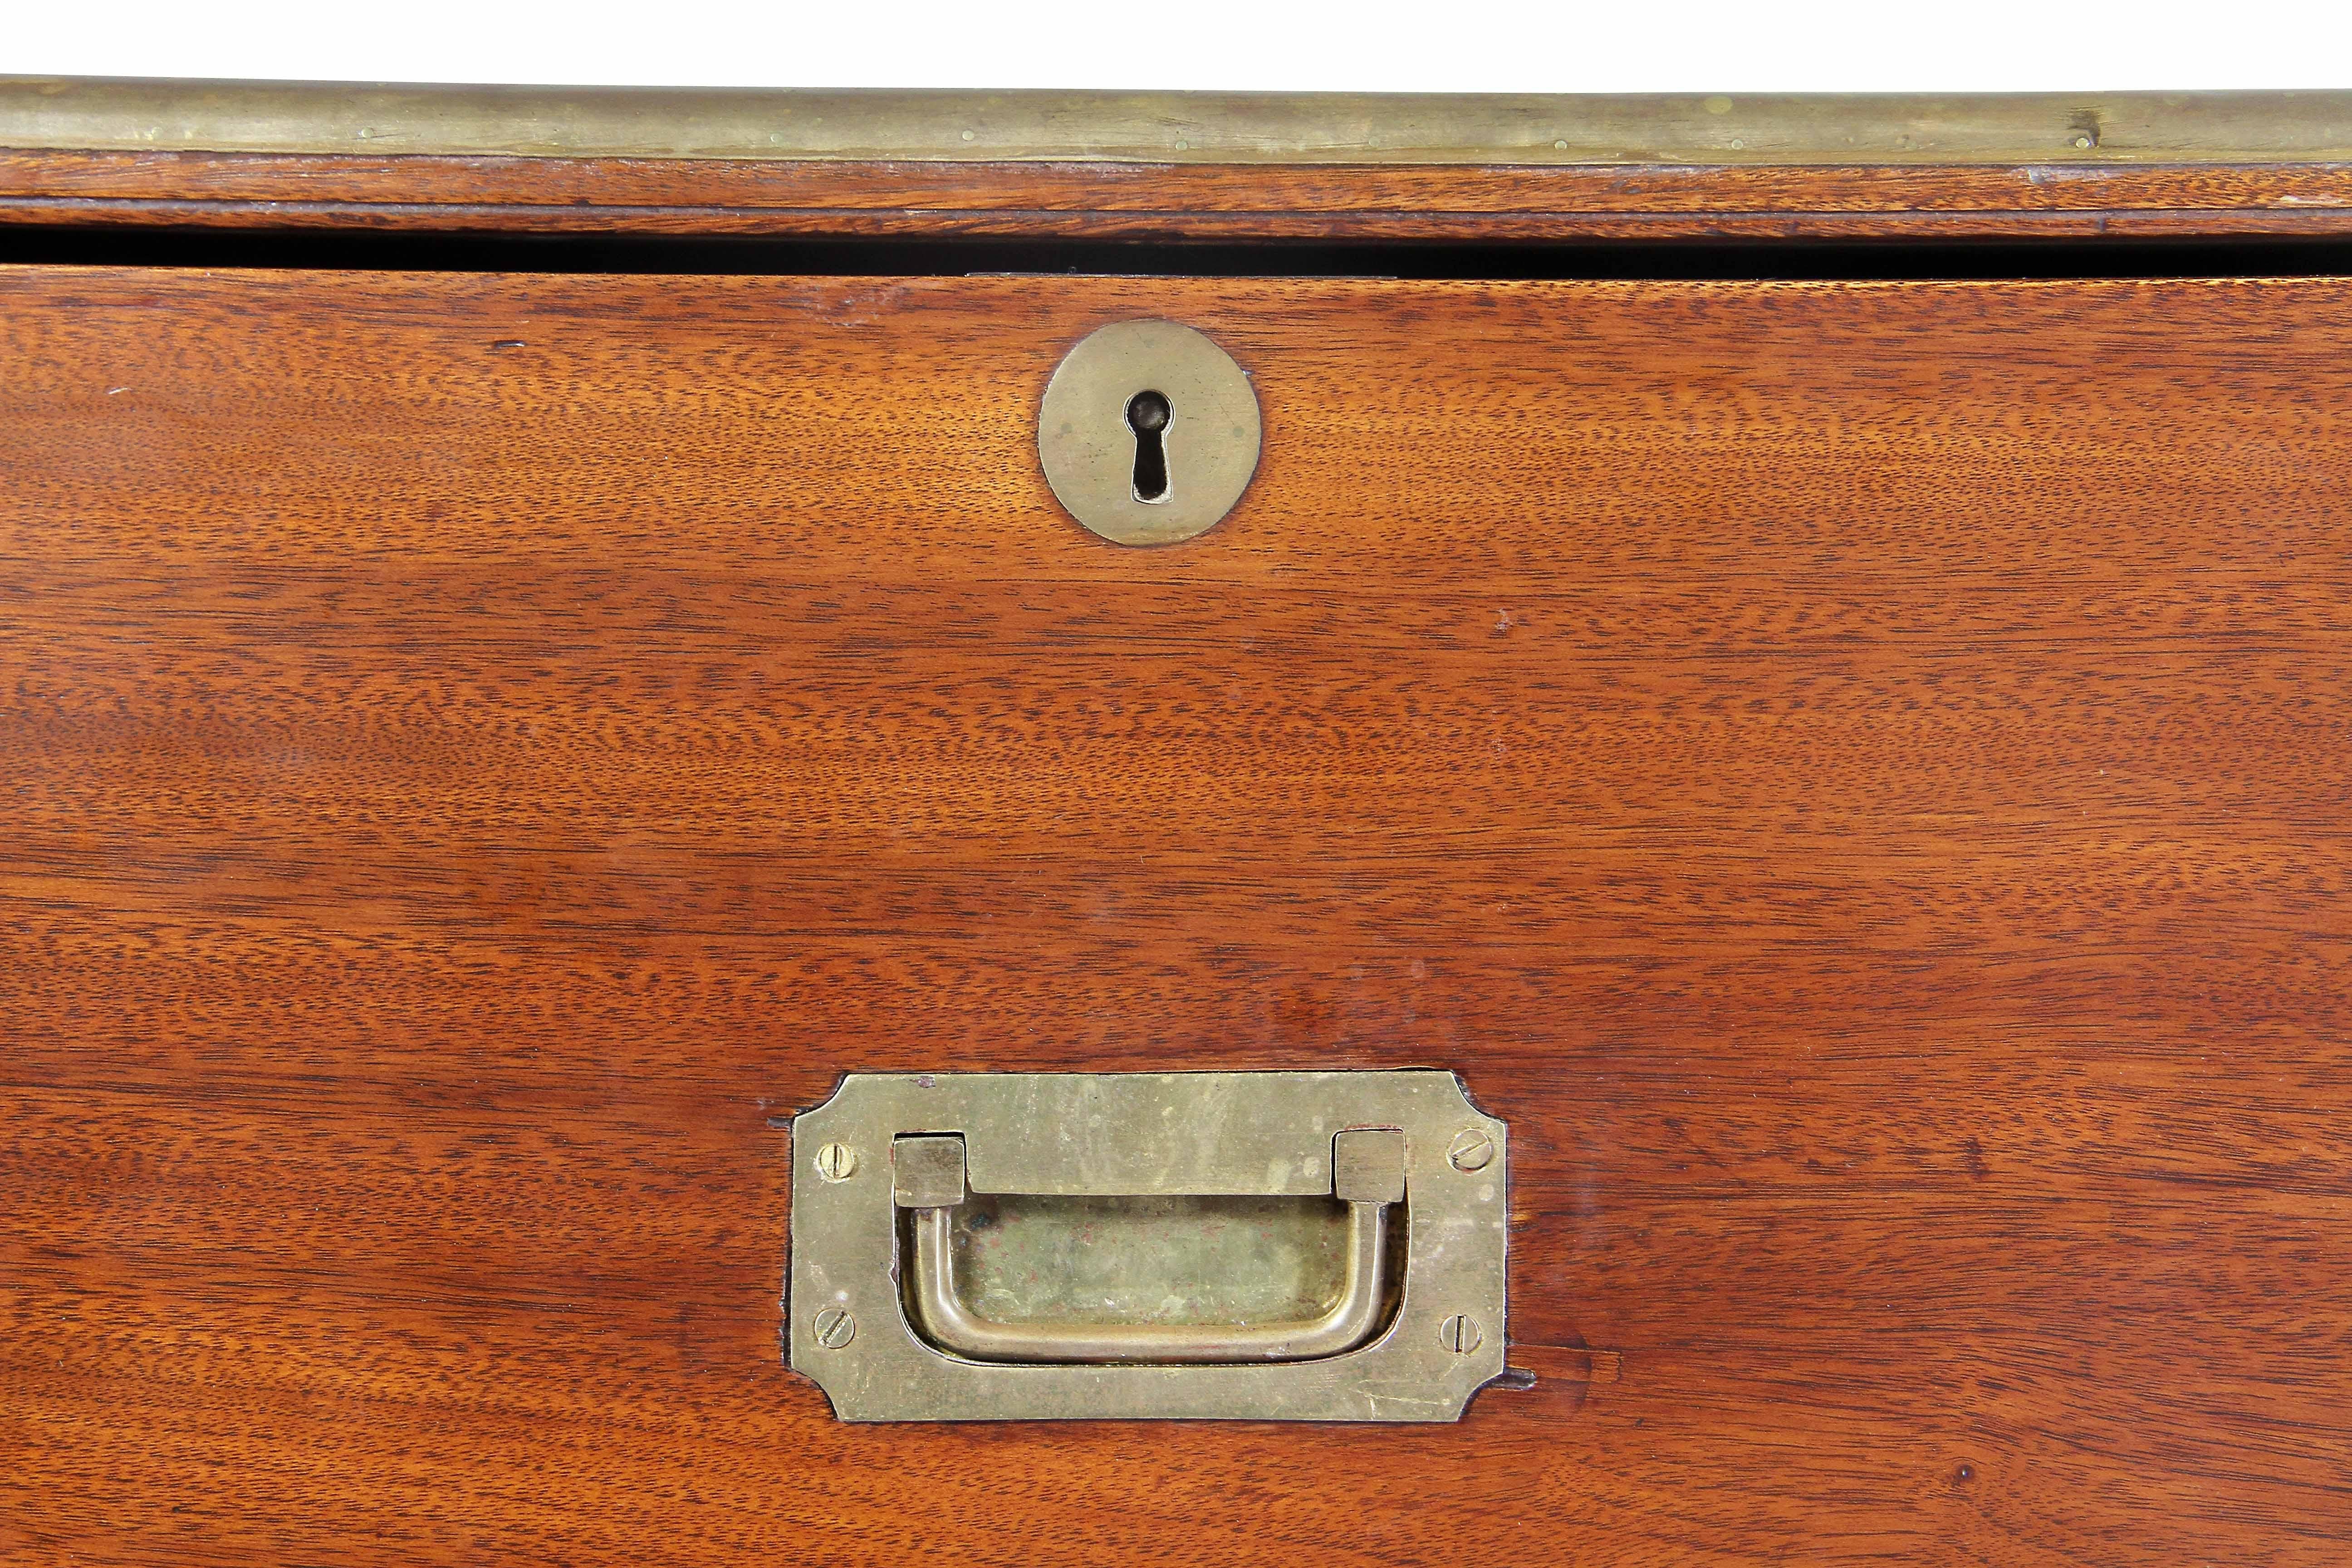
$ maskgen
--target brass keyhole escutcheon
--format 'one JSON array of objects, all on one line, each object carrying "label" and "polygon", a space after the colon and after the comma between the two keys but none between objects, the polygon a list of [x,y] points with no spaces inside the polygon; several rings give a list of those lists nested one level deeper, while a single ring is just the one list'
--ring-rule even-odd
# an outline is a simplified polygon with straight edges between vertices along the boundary
[{"label": "brass keyhole escutcheon", "polygon": [[1129,545],[1163,545],[1194,538],[1222,521],[1239,501],[1255,472],[1262,436],[1261,416],[1250,376],[1222,347],[1192,328],[1162,320],[1120,322],[1095,331],[1069,351],[1049,381],[1041,407],[1038,440],[1041,466],[1056,500],[1084,526],[1104,539]]}]

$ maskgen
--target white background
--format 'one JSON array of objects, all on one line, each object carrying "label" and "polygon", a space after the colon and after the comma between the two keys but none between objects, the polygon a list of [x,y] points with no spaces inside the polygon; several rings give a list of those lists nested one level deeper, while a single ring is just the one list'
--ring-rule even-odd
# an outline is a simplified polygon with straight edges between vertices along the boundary
[{"label": "white background", "polygon": [[1877,4],[1731,4],[1717,0],[1622,0],[1605,5],[1504,0],[1373,0],[1310,6],[1267,0],[1106,0],[949,5],[924,0],[835,0],[826,5],[646,0],[522,3],[519,0],[17,0],[0,13],[0,72],[371,80],[851,87],[1053,87],[1475,91],[1920,91],[2352,87],[2352,1],[2204,4],[1891,0]]}]

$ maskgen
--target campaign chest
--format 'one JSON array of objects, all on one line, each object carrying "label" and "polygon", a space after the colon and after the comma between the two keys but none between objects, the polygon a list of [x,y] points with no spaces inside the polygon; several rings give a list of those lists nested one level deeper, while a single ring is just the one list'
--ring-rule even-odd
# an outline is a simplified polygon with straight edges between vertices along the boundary
[{"label": "campaign chest", "polygon": [[[0,1035],[9,1136],[0,1142],[0,1554],[24,1563],[2336,1563],[2352,1525],[2352,98],[1330,100],[1045,95],[663,95],[12,81],[0,96]],[[1364,1335],[1408,1335],[1442,1396],[1360,1382],[1303,1404],[1195,1404],[1196,1377],[1065,1376],[1087,1398],[845,1420],[808,1368],[901,1344],[919,1225],[977,1258],[948,1205],[997,1186],[1088,1201],[1097,1147],[1217,1203],[1329,1195],[1366,1258]],[[837,1191],[877,1237],[857,1288],[795,1274],[814,1202]],[[1318,1075],[1301,1094],[1451,1076],[1464,1099],[1275,1108],[1242,1073]],[[1441,1196],[1495,1247],[1446,1305],[1425,1281]],[[1148,1075],[1072,1088],[939,1117],[908,1107],[1002,1075]],[[1098,332],[1103,376],[1160,379],[1049,419],[1049,387]],[[1302,1127],[1299,1163],[1255,1184],[1234,1153],[1239,1126]],[[870,1079],[879,1122],[796,1141],[793,1121]],[[983,1326],[950,1362],[1018,1357]],[[1148,1244],[1101,1277],[1131,1296]]]}]

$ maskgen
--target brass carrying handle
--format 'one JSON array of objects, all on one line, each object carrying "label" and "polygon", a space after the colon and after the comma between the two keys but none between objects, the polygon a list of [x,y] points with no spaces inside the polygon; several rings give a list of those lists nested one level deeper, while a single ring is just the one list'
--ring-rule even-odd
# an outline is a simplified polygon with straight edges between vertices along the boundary
[{"label": "brass carrying handle", "polygon": [[1007,1323],[979,1317],[956,1292],[950,1246],[953,1210],[966,1196],[963,1142],[960,1136],[902,1137],[894,1142],[894,1197],[897,1206],[913,1210],[913,1262],[906,1300],[913,1328],[938,1349],[977,1362],[1078,1363],[1263,1363],[1318,1360],[1361,1348],[1380,1331],[1389,1291],[1388,1207],[1404,1196],[1403,1133],[1371,1128],[1341,1131],[1335,1139],[1333,1194],[1349,1205],[1349,1239],[1344,1283],[1339,1300],[1318,1318],[1273,1323],[1222,1325]]}]

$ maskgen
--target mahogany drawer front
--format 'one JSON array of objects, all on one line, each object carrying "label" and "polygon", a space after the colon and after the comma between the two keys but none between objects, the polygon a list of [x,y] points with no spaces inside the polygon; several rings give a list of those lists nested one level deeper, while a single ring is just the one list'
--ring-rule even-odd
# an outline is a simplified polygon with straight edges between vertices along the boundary
[{"label": "mahogany drawer front", "polygon": [[[13,268],[0,286],[0,1068],[7,1085],[0,1543],[35,1562],[410,1561],[1197,1562],[2335,1562],[2342,1551],[2352,1295],[2352,927],[2345,920],[2352,684],[2352,283],[2329,278],[1937,283],[530,276]],[[844,1426],[778,1352],[791,1164],[782,1124],[850,1070],[1077,1070],[1446,1066],[1513,1129],[1510,1357],[1535,1386],[1486,1392],[1457,1426]],[[1251,371],[1265,425],[1258,474],[1232,516],[1183,546],[1122,550],[1063,514],[1037,467],[1037,403],[1060,355],[1099,325],[1149,316],[1199,328]]]}]

